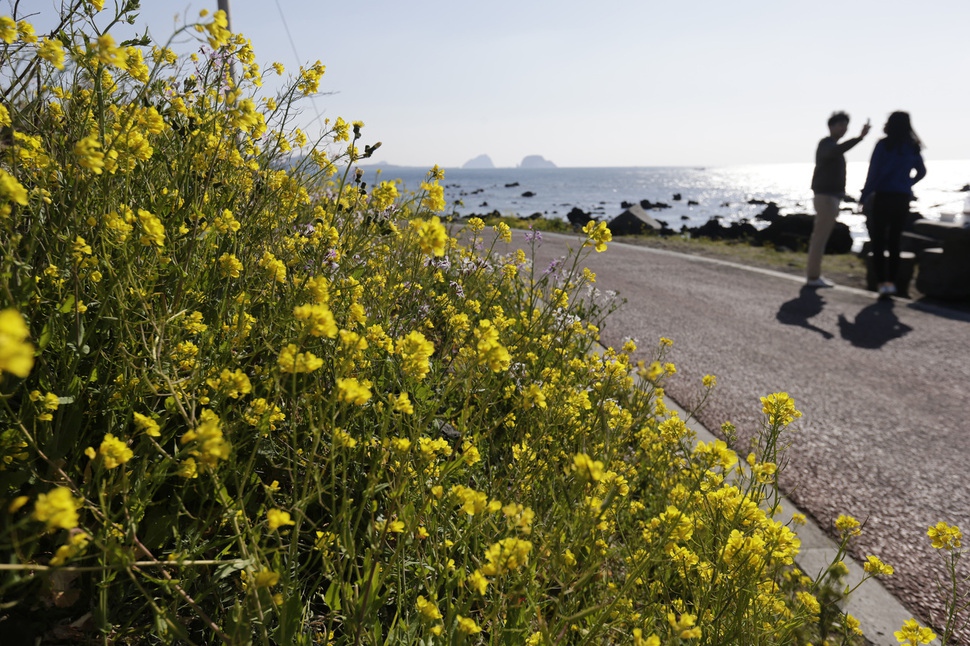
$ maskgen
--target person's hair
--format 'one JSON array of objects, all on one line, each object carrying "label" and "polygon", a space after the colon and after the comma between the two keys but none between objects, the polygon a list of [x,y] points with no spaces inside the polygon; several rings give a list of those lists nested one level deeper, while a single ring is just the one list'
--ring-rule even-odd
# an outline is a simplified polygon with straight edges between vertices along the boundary
[{"label": "person's hair", "polygon": [[832,114],[829,118],[827,123],[829,127],[830,127],[837,123],[843,122],[848,123],[850,119],[849,115],[843,111],[837,111]]},{"label": "person's hair", "polygon": [[890,114],[885,125],[886,141],[887,148],[891,150],[895,149],[909,143],[916,147],[917,150],[921,150],[922,144],[912,127],[909,113],[902,111],[897,111]]}]

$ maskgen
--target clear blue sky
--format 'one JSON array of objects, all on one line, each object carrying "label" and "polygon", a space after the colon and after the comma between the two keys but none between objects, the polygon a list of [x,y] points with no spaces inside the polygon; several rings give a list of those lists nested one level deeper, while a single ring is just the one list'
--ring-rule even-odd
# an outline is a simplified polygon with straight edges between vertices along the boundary
[{"label": "clear blue sky", "polygon": [[[597,0],[490,0],[486,3],[455,0],[332,2],[321,0],[230,0],[232,28],[251,39],[260,62],[280,61],[294,72],[299,63],[320,60],[328,67],[320,91],[335,93],[315,98],[316,109],[325,116],[365,121],[364,143],[384,142],[376,157],[391,164],[454,167],[484,153],[498,166],[515,166],[527,155],[539,154],[561,166],[733,165],[751,163],[810,162],[829,113],[840,108],[851,113],[850,136],[870,117],[875,130],[847,158],[866,160],[889,111],[908,109],[930,159],[970,159],[970,0],[791,0]],[[217,1],[143,0],[142,21],[162,40],[171,32],[177,12],[194,18],[202,7],[215,9]],[[314,118],[314,105],[306,104],[305,121]]]}]

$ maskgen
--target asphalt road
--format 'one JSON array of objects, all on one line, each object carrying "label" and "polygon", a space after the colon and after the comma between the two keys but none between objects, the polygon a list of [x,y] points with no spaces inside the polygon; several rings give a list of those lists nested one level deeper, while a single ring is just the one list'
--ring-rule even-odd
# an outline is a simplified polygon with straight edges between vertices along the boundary
[{"label": "asphalt road", "polygon": [[[782,489],[822,527],[831,529],[838,514],[849,514],[867,523],[852,552],[857,558],[874,553],[897,570],[884,584],[918,618],[940,624],[942,606],[935,581],[945,573],[940,552],[931,548],[925,530],[940,520],[962,527],[970,542],[970,489],[967,464],[970,443],[970,314],[901,300],[879,301],[868,292],[845,288],[809,290],[795,277],[664,251],[613,242],[605,253],[592,253],[583,264],[595,272],[600,290],[614,290],[627,302],[609,318],[602,330],[602,343],[618,347],[629,337],[639,340],[636,358],[652,359],[660,335],[675,340],[668,357],[678,369],[666,384],[666,393],[688,410],[701,394],[704,374],[717,375],[717,390],[697,418],[716,434],[723,421],[732,421],[740,431],[739,453],[761,423],[760,397],[773,392],[788,391],[803,414],[790,438],[789,462],[780,479]],[[579,245],[576,237],[545,234],[536,256],[537,267]],[[962,576],[970,574],[964,561]]]}]

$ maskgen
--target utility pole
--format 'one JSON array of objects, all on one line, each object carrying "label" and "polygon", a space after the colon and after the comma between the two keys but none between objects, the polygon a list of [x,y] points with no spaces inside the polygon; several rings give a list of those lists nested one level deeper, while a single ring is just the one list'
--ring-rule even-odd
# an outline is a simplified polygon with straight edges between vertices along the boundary
[{"label": "utility pole", "polygon": [[[227,23],[226,27],[231,33],[232,29],[230,4],[230,0],[218,0],[218,9],[225,12]],[[236,71],[235,62],[231,60],[230,64],[229,73],[231,78],[235,83],[236,79]]]},{"label": "utility pole", "polygon": [[231,22],[229,0],[218,0],[218,9],[224,11],[226,15],[228,23],[227,28],[232,32]]}]

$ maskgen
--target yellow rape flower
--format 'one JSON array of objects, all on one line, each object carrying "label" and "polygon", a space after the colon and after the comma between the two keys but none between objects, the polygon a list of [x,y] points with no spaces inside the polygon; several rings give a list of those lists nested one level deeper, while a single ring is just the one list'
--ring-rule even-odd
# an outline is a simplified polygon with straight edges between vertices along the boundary
[{"label": "yellow rape flower", "polygon": [[473,619],[465,617],[459,614],[456,620],[459,632],[468,635],[480,633],[481,629]]},{"label": "yellow rape flower", "polygon": [[161,221],[153,214],[143,209],[138,209],[137,214],[138,220],[144,232],[140,239],[141,245],[150,246],[163,247],[165,242],[165,230]]},{"label": "yellow rape flower", "polygon": [[34,347],[27,341],[29,330],[20,313],[13,308],[0,311],[0,372],[7,372],[21,378],[26,378],[32,369],[34,362]]},{"label": "yellow rape flower", "polygon": [[265,251],[259,262],[260,267],[264,268],[272,280],[279,283],[285,282],[287,270],[285,264],[268,251]]},{"label": "yellow rape flower", "polygon": [[256,588],[267,588],[275,586],[279,582],[280,574],[272,570],[264,569],[254,574],[253,580]]},{"label": "yellow rape flower", "polygon": [[218,260],[218,264],[222,277],[239,278],[243,270],[243,264],[234,254],[228,253],[224,253]]},{"label": "yellow rape flower", "polygon": [[38,56],[43,59],[51,63],[52,66],[59,70],[63,70],[65,56],[63,48],[59,41],[45,38],[38,48]]},{"label": "yellow rape flower", "polygon": [[423,253],[441,257],[445,254],[448,237],[446,229],[437,216],[434,216],[428,220],[424,220],[419,218],[411,221],[410,225],[417,235],[418,243]]},{"label": "yellow rape flower", "polygon": [[17,23],[17,28],[19,39],[25,43],[32,44],[37,42],[35,30],[32,24],[24,20],[22,20]]},{"label": "yellow rape flower", "polygon": [[605,251],[607,247],[606,243],[612,241],[612,235],[606,223],[604,222],[597,222],[592,220],[583,227],[583,232],[587,234],[587,239],[583,247],[593,245],[596,252],[600,252]]},{"label": "yellow rape flower", "polygon": [[80,531],[72,533],[68,538],[67,543],[59,547],[50,561],[50,566],[62,566],[75,557],[84,550],[90,541],[90,537],[87,533]]},{"label": "yellow rape flower", "polygon": [[474,331],[477,354],[480,361],[486,365],[494,372],[507,371],[511,363],[511,356],[507,350],[499,341],[498,329],[487,319],[482,319]]},{"label": "yellow rape flower", "polygon": [[105,468],[112,469],[125,463],[133,457],[133,451],[129,448],[125,442],[119,439],[109,432],[105,436],[99,448],[98,452],[102,457]]},{"label": "yellow rape flower", "polygon": [[372,394],[370,390],[371,383],[368,381],[361,382],[354,378],[338,378],[336,382],[339,400],[345,402],[357,405],[363,405],[371,398]]},{"label": "yellow rape flower", "polygon": [[768,416],[768,421],[770,425],[788,426],[794,419],[800,418],[802,414],[795,407],[794,400],[786,393],[783,392],[771,394],[760,399],[763,406],[763,413]]},{"label": "yellow rape flower", "polygon": [[11,44],[17,39],[17,26],[15,21],[9,16],[0,17],[0,40],[3,40],[6,44]]},{"label": "yellow rape flower", "polygon": [[959,549],[961,546],[962,532],[957,526],[953,526],[941,521],[932,526],[928,529],[927,534],[931,541],[932,547],[936,549]]},{"label": "yellow rape flower", "polygon": [[482,573],[480,570],[474,570],[465,580],[465,585],[476,592],[480,595],[484,595],[486,593],[489,581]]},{"label": "yellow rape flower", "polygon": [[884,563],[877,557],[873,555],[866,556],[866,562],[863,564],[865,572],[877,576],[881,575],[890,576],[894,574],[894,568],[890,565]]},{"label": "yellow rape flower", "polygon": [[393,407],[394,411],[409,415],[414,413],[414,408],[407,393],[402,393],[396,397],[392,397]]},{"label": "yellow rape flower", "polygon": [[278,357],[277,362],[282,372],[287,373],[307,373],[315,371],[323,365],[323,360],[317,357],[311,352],[298,353],[298,347],[294,344],[289,344],[282,349]]},{"label": "yellow rape flower", "polygon": [[506,538],[490,546],[486,551],[485,556],[487,563],[481,568],[481,572],[488,576],[498,576],[518,569],[528,564],[529,556],[533,546],[531,542],[514,538]]},{"label": "yellow rape flower", "polygon": [[89,135],[76,143],[74,151],[78,158],[80,166],[88,169],[97,174],[101,174],[104,168],[104,154],[101,150],[101,144],[97,137],[93,135]]},{"label": "yellow rape flower", "polygon": [[381,181],[378,185],[371,193],[371,203],[374,208],[381,211],[391,207],[394,203],[398,196],[397,188],[395,183],[390,181]]},{"label": "yellow rape flower", "polygon": [[152,418],[136,412],[133,415],[136,428],[140,431],[144,431],[146,435],[153,437],[160,437],[160,425]]},{"label": "yellow rape flower", "polygon": [[289,513],[276,508],[273,508],[267,511],[267,522],[270,530],[277,530],[278,528],[290,525],[296,525]]},{"label": "yellow rape flower", "polygon": [[297,91],[303,94],[313,94],[317,92],[319,88],[319,81],[325,73],[326,68],[319,60],[306,69],[301,66],[299,80],[296,87]]},{"label": "yellow rape flower", "polygon": [[413,331],[396,342],[396,352],[402,357],[402,370],[406,375],[419,380],[424,379],[430,370],[430,358],[434,351],[434,345],[421,332]]},{"label": "yellow rape flower", "polygon": [[603,478],[604,466],[603,462],[591,459],[587,454],[580,453],[574,455],[571,470],[576,473],[585,480],[596,482]]},{"label": "yellow rape flower", "polygon": [[426,193],[422,201],[422,205],[433,212],[438,212],[443,211],[446,207],[446,202],[444,198],[444,188],[436,181],[431,183],[423,182],[419,186]]},{"label": "yellow rape flower", "polygon": [[861,534],[861,527],[859,522],[855,518],[841,513],[835,521],[835,528],[844,536],[857,536]]},{"label": "yellow rape flower", "polygon": [[643,632],[641,628],[636,628],[632,631],[633,635],[633,642],[634,646],[661,646],[661,641],[657,635],[653,634],[646,638],[643,637]]},{"label": "yellow rape flower", "polygon": [[314,336],[320,337],[333,338],[337,336],[338,330],[335,318],[328,306],[321,303],[299,305],[295,307],[293,312],[296,319],[302,321],[306,321],[310,333]]},{"label": "yellow rape flower", "polygon": [[900,630],[893,633],[899,643],[908,646],[918,646],[922,644],[928,644],[935,640],[937,636],[930,628],[925,627],[921,627],[915,619],[908,619],[904,623]]},{"label": "yellow rape flower", "polygon": [[511,229],[507,223],[500,222],[493,226],[499,240],[506,243],[510,243],[512,239],[512,234]]},{"label": "yellow rape flower", "polygon": [[200,423],[193,429],[183,434],[181,441],[182,445],[191,444],[193,448],[188,452],[200,460],[207,466],[211,468],[216,467],[220,459],[228,459],[231,451],[231,446],[223,435],[220,418],[211,410],[206,409],[202,411]]},{"label": "yellow rape flower", "polygon": [[427,621],[433,621],[440,620],[442,616],[435,603],[426,599],[423,595],[418,595],[416,602],[416,608],[423,619]]},{"label": "yellow rape flower", "polygon": [[47,493],[39,494],[34,508],[33,519],[46,524],[48,529],[72,529],[78,526],[79,520],[77,511],[81,505],[81,501],[75,498],[69,488],[60,486]]},{"label": "yellow rape flower", "polygon": [[697,639],[701,637],[702,633],[700,628],[695,626],[697,616],[689,613],[682,613],[679,618],[673,613],[668,613],[668,622],[675,633],[681,639]]},{"label": "yellow rape flower", "polygon": [[470,516],[484,512],[488,506],[488,498],[486,494],[461,485],[454,485],[451,490],[461,504],[463,511]]}]

